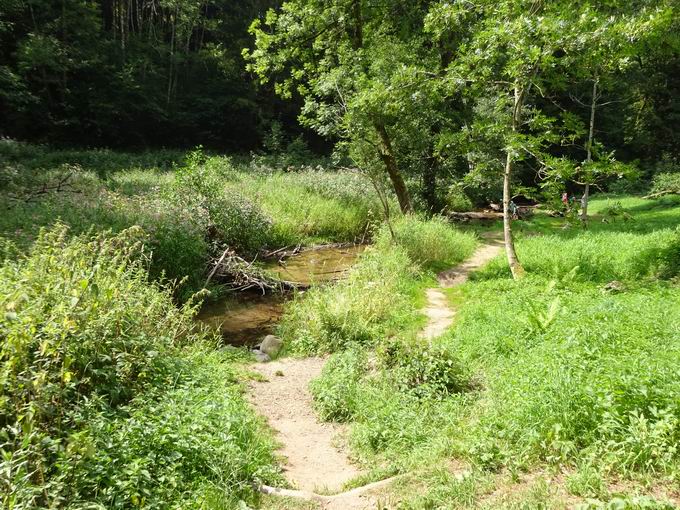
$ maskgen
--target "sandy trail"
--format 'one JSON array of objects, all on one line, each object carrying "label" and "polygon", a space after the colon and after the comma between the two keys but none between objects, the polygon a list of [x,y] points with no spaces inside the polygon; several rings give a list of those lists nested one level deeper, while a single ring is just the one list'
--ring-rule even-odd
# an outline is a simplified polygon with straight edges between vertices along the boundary
[{"label": "sandy trail", "polygon": [[431,288],[426,290],[427,305],[422,312],[429,318],[427,324],[419,336],[423,339],[430,340],[443,334],[453,323],[455,316],[455,310],[450,307],[446,296],[440,288],[450,288],[466,283],[470,273],[482,267],[501,253],[504,245],[502,240],[495,238],[486,238],[484,244],[478,248],[470,258],[454,268],[444,271],[438,275],[439,288]]},{"label": "sandy trail", "polygon": [[282,444],[280,452],[286,459],[284,466],[287,479],[300,490],[318,492],[337,492],[347,482],[359,474],[359,470],[349,461],[344,448],[338,447],[345,429],[338,424],[320,422],[313,408],[313,402],[309,387],[310,381],[319,376],[325,362],[323,358],[286,358],[268,363],[255,365],[252,368],[266,379],[262,382],[256,381],[251,383],[250,401],[260,415],[266,418],[270,426],[276,431],[278,441]]},{"label": "sandy trail", "polygon": [[[268,363],[253,365],[253,370],[260,374],[264,380],[250,382],[249,400],[256,410],[276,432],[278,440],[281,444],[280,452],[286,459],[284,466],[286,478],[297,489],[291,490],[262,486],[263,493],[314,501],[324,510],[368,510],[384,504],[387,491],[394,479],[383,480],[355,489],[340,493],[345,484],[360,474],[359,469],[350,462],[344,442],[345,428],[340,424],[320,422],[313,408],[313,401],[308,384],[320,375],[325,362],[324,358],[286,358]],[[438,275],[440,287],[427,290],[427,306],[424,311],[428,318],[428,324],[421,333],[421,338],[430,339],[437,337],[452,325],[455,314],[441,288],[452,287],[464,283],[470,273],[487,263],[501,252],[504,243],[496,239],[489,239],[465,262]],[[334,494],[330,496],[319,493]]]}]

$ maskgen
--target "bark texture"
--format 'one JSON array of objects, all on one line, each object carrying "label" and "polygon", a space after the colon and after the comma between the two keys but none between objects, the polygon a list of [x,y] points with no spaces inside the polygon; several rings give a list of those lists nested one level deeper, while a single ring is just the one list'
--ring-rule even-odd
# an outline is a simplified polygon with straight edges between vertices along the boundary
[{"label": "bark texture", "polygon": [[389,177],[391,181],[401,209],[402,213],[409,213],[413,210],[408,191],[403,178],[399,170],[396,158],[389,135],[384,125],[380,121],[375,121],[374,126],[379,137],[380,143],[379,151],[380,157],[384,164]]},{"label": "bark texture", "polygon": [[[512,199],[511,186],[511,181],[513,165],[513,152],[512,148],[508,148],[506,152],[506,160],[504,172],[503,189],[503,206],[504,236],[507,259],[514,279],[520,279],[524,274],[524,270],[518,258],[516,253],[512,231],[512,219],[510,209],[510,203]],[[512,129],[513,133],[518,132],[524,98],[524,92],[517,84],[514,89],[514,105],[512,115]]]}]

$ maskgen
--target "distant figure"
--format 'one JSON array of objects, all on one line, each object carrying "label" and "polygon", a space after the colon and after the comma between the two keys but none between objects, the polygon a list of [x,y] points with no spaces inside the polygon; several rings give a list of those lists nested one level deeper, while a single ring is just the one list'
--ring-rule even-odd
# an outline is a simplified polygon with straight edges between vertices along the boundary
[{"label": "distant figure", "polygon": [[511,213],[512,219],[518,219],[518,206],[511,200],[509,203],[509,212]]},{"label": "distant figure", "polygon": [[562,195],[562,196],[561,200],[566,209],[567,208],[568,208],[569,199],[568,197],[568,193],[564,192]]}]

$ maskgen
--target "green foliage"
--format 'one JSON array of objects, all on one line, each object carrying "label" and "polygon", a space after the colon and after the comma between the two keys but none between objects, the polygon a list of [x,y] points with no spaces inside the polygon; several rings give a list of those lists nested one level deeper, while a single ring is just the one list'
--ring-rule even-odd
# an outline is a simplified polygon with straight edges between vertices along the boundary
[{"label": "green foliage", "polygon": [[660,173],[654,176],[651,193],[660,193],[664,192],[671,193],[680,193],[680,171],[676,173]]},{"label": "green foliage", "polygon": [[351,420],[361,408],[359,384],[367,369],[367,354],[359,348],[351,348],[337,353],[330,357],[324,368],[320,378],[312,381],[311,390],[314,397],[314,404],[321,418],[328,421],[345,422]]},{"label": "green foliage", "polygon": [[230,180],[234,181],[234,170],[228,158],[210,158],[203,162],[203,155],[199,148],[187,157],[187,166],[176,172],[176,185],[170,191],[172,202],[185,204],[198,218],[211,241],[217,244],[218,249],[225,246],[247,255],[254,256],[261,248],[266,247],[271,238],[272,220],[253,202],[227,184]]},{"label": "green foliage", "polygon": [[407,254],[397,247],[389,250],[369,249],[364,252],[347,279],[330,288],[314,288],[299,297],[290,305],[279,326],[279,331],[293,351],[308,353],[326,353],[346,348],[353,344],[373,345],[407,322],[413,321],[415,313],[409,306],[408,294],[413,283],[408,277],[415,274],[415,270]]},{"label": "green foliage", "polygon": [[[412,215],[407,215],[393,220],[392,228],[396,239],[396,244],[404,249],[413,261],[425,267],[442,269],[450,267],[470,256],[476,245],[476,240],[473,235],[461,231],[452,226],[444,217],[434,217],[428,220]],[[387,226],[383,226],[378,236],[377,243],[383,250],[387,250],[392,240],[390,231]]]},{"label": "green foliage", "polygon": [[[205,268],[211,256],[226,245],[253,257],[261,250],[299,244],[370,239],[374,225],[381,220],[381,206],[369,182],[357,172],[305,168],[297,172],[284,173],[265,168],[255,170],[245,162],[235,163],[230,158],[209,156],[200,151],[185,154],[162,151],[134,155],[107,151],[61,151],[4,140],[0,142],[0,177],[3,181],[0,206],[9,212],[0,216],[0,233],[14,241],[21,250],[27,250],[34,242],[40,228],[61,220],[77,234],[91,229],[120,231],[135,225],[142,226],[151,260],[150,271],[153,278],[186,282],[177,289],[178,297],[185,298],[205,283]],[[57,188],[67,175],[62,188]]]},{"label": "green foliage", "polygon": [[256,197],[264,210],[271,217],[275,219],[272,233],[277,243],[282,245],[295,244],[307,240],[313,241],[318,239],[349,242],[369,239],[375,224],[380,221],[382,208],[366,177],[356,172],[336,172],[317,169],[305,169],[297,172],[277,173],[267,173],[256,178],[247,178],[243,174],[238,187],[245,190],[248,196]]},{"label": "green foliage", "polygon": [[39,139],[86,145],[141,147],[186,146],[199,143],[235,150],[256,149],[262,137],[262,128],[274,113],[288,115],[288,109],[270,100],[273,94],[255,88],[254,81],[242,72],[241,49],[248,44],[247,28],[251,21],[274,2],[266,0],[243,0],[236,5],[227,1],[212,2],[194,1],[159,4],[151,0],[143,0],[133,5],[116,0],[100,5],[91,1],[65,0],[58,5],[41,0],[29,5],[11,1],[4,3],[0,28],[0,107],[5,120],[1,135],[35,140]]},{"label": "green foliage", "polygon": [[381,346],[381,361],[386,369],[390,370],[390,378],[400,391],[411,393],[420,398],[445,398],[453,394],[463,393],[472,389],[471,373],[461,363],[453,351],[444,346],[424,346],[419,343],[412,344],[401,341]]},{"label": "green foliage", "polygon": [[206,335],[194,326],[195,305],[190,302],[179,310],[173,303],[170,290],[149,283],[144,266],[143,235],[137,227],[115,236],[103,235],[69,238],[66,227],[42,232],[28,254],[4,261],[0,269],[0,285],[8,291],[0,297],[0,385],[0,434],[3,454],[0,480],[4,505],[25,508],[64,506],[122,508],[145,506],[152,508],[185,507],[225,506],[236,498],[253,498],[248,482],[275,478],[270,444],[258,434],[258,427],[233,384],[235,380],[226,355],[213,351]]},{"label": "green foliage", "polygon": [[465,212],[473,210],[473,206],[472,202],[465,192],[461,185],[457,184],[454,184],[449,187],[446,197],[446,208],[451,211],[458,212]]}]

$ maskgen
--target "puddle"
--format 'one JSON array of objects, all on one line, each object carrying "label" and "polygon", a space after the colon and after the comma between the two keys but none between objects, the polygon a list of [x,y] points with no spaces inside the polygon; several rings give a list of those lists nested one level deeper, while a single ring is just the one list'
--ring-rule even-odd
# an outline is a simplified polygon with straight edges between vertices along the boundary
[{"label": "puddle", "polygon": [[[264,336],[273,332],[283,312],[284,304],[293,295],[263,295],[255,290],[231,295],[219,301],[205,304],[196,318],[221,333],[226,344],[238,346],[257,344]],[[329,282],[342,278],[366,246],[350,246],[348,247],[330,247],[304,251],[280,262],[274,261],[266,264],[265,269],[280,279],[306,286]]]}]

